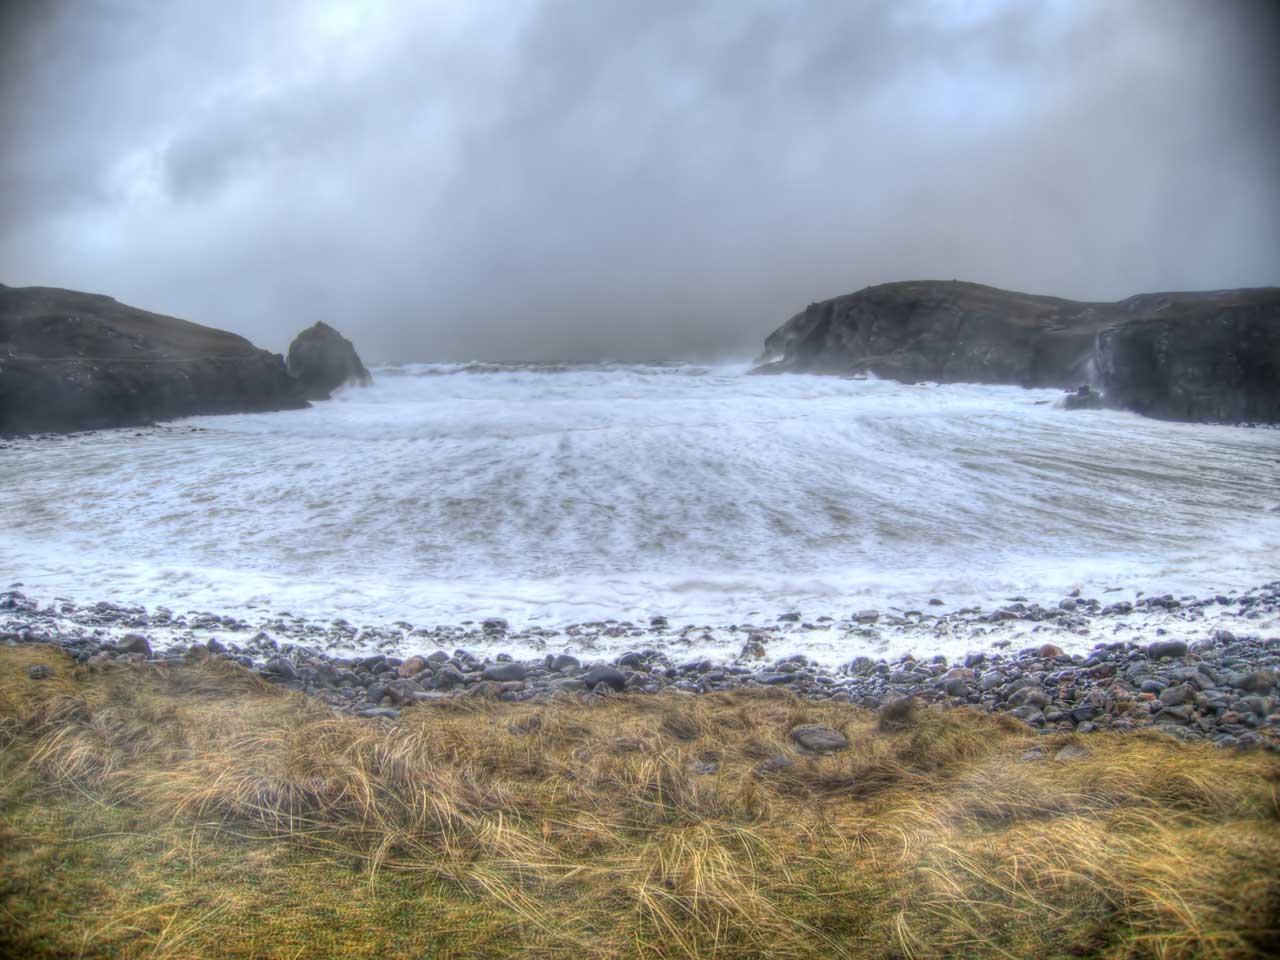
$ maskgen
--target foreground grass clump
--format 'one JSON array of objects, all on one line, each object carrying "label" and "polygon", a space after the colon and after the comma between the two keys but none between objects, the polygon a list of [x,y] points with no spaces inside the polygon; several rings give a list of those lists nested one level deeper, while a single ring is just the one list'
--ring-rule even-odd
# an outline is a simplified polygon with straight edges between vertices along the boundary
[{"label": "foreground grass clump", "polygon": [[[1071,737],[1038,737],[1018,724],[965,711],[923,711],[901,730],[881,731],[871,714],[761,691],[510,705],[467,698],[408,711],[393,725],[344,717],[221,662],[170,667],[119,664],[90,674],[49,646],[0,647],[0,955],[32,957],[704,957],[1262,957],[1280,952],[1280,763],[1265,754],[1234,755],[1152,734],[1096,735],[1074,741],[1088,753],[1058,758]],[[849,749],[819,757],[803,755],[787,733],[814,722],[842,731]],[[51,679],[28,678],[34,664],[52,667]]]}]

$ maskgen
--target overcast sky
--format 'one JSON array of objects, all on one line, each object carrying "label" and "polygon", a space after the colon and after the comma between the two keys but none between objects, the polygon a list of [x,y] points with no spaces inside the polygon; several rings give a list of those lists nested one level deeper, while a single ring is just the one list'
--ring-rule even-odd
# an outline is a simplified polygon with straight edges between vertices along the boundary
[{"label": "overcast sky", "polygon": [[348,334],[368,360],[747,357],[766,333],[809,302],[893,279],[952,277],[1084,299],[1115,299],[1141,291],[1280,284],[1280,4],[1242,0],[1065,0],[1061,2],[545,0],[398,2],[5,0],[0,19],[0,283],[69,286],[238,332],[279,351],[300,328],[322,319]]}]

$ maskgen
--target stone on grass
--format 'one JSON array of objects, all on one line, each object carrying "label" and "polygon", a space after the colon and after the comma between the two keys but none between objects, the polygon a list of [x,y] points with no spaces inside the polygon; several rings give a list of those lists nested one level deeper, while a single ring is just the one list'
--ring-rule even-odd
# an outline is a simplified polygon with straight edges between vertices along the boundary
[{"label": "stone on grass", "polygon": [[790,737],[806,749],[819,754],[843,750],[848,748],[849,743],[846,737],[838,731],[824,725],[813,724],[798,726],[789,731]]}]

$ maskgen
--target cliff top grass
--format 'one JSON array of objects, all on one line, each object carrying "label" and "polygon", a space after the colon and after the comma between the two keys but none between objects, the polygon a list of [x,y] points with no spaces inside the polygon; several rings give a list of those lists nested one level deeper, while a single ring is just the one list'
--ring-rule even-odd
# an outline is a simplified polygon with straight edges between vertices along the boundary
[{"label": "cliff top grass", "polygon": [[[408,709],[395,724],[342,716],[227,663],[114,664],[92,673],[50,646],[0,647],[0,955],[31,957],[291,958],[372,957],[822,957],[1263,957],[1280,951],[1280,762],[1268,754],[1232,754],[1150,733],[1040,737],[1016,722],[964,710],[923,710],[884,730],[874,716],[843,704],[806,702],[775,692],[642,696],[516,705],[466,698]],[[850,747],[824,756],[806,755],[788,735],[795,726],[818,723],[843,732]],[[52,678],[31,679],[34,665],[50,666]]]}]

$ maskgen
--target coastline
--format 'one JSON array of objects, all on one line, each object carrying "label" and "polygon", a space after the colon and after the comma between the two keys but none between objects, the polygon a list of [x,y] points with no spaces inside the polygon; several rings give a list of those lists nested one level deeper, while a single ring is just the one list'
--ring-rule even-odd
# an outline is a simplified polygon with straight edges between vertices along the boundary
[{"label": "coastline", "polygon": [[[760,626],[673,627],[661,616],[644,625],[616,620],[514,631],[501,619],[416,629],[409,623],[361,628],[340,619],[324,624],[282,614],[255,623],[212,613],[177,615],[168,610],[62,601],[44,606],[15,589],[0,593],[0,644],[54,643],[93,671],[119,660],[173,664],[210,659],[227,659],[286,689],[304,692],[343,713],[395,721],[405,708],[466,697],[536,703],[564,695],[593,698],[675,692],[692,695],[756,688],[786,689],[803,700],[845,703],[875,711],[910,702],[915,707],[969,707],[1013,717],[1044,734],[1153,728],[1182,740],[1210,740],[1221,747],[1280,749],[1280,580],[1245,592],[1201,597],[1152,596],[1109,604],[1089,597],[1066,597],[1053,608],[1015,600],[991,611],[972,607],[950,612],[865,610],[838,618],[786,612]],[[849,657],[828,663],[792,650],[810,635],[841,630]],[[912,637],[915,653],[888,658],[870,655],[886,635]],[[930,636],[965,645],[970,652],[950,658],[929,648]]]}]

